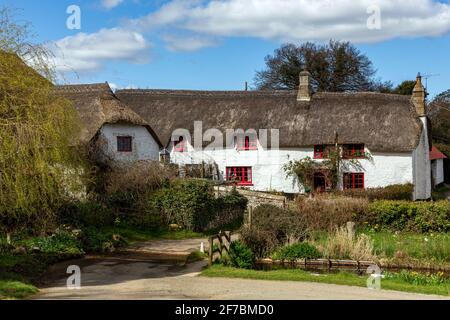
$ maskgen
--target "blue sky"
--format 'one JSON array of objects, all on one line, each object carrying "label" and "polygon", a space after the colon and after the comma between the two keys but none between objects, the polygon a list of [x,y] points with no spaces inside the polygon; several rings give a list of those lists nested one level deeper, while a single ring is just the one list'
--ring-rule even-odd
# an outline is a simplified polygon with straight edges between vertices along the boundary
[{"label": "blue sky", "polygon": [[[0,4],[20,9],[20,18],[31,22],[37,35],[37,41],[47,43],[57,56],[56,65],[68,82],[75,83],[107,81],[122,89],[128,87],[184,89],[227,90],[243,89],[245,81],[252,83],[255,72],[264,68],[264,57],[285,42],[324,41],[331,38],[339,40],[350,40],[372,60],[380,78],[398,83],[407,79],[413,79],[418,72],[435,75],[428,80],[428,89],[432,95],[450,88],[450,5],[448,1],[414,0],[406,2],[398,0],[362,0],[358,2],[347,0],[337,0],[331,4],[328,0],[159,0],[152,1],[136,0],[94,0],[90,1],[60,0],[0,0]],[[67,9],[72,4],[81,8],[81,30],[70,30],[66,27]],[[368,29],[365,22],[375,12],[371,6],[375,3],[380,13],[380,29]]]}]

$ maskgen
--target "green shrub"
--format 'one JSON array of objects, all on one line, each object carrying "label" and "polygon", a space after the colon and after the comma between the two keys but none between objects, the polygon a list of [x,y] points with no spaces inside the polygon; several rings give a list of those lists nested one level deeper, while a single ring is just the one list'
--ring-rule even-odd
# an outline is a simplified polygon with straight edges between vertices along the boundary
[{"label": "green shrub", "polygon": [[171,185],[156,192],[150,196],[146,210],[149,212],[160,212],[166,225],[173,224],[177,224],[185,229],[198,232],[216,228],[243,217],[247,202],[245,198],[236,192],[232,192],[222,197],[216,198],[213,191],[213,186],[210,182],[201,180],[176,180]]},{"label": "green shrub", "polygon": [[388,201],[375,201],[369,205],[368,215],[366,217],[366,221],[373,226],[377,226],[400,231],[407,230],[423,232],[446,232],[450,231],[450,205],[449,201],[429,202]]},{"label": "green shrub", "polygon": [[83,230],[82,237],[82,241],[83,249],[87,252],[100,252],[102,253],[115,251],[116,249],[124,246],[128,243],[119,235],[113,233],[109,231],[105,231],[95,228],[91,227]]},{"label": "green shrub", "polygon": [[413,186],[412,184],[396,184],[384,187],[374,188],[368,188],[364,190],[346,190],[335,193],[338,194],[351,197],[362,198],[366,198],[370,201],[381,200],[412,200]]},{"label": "green shrub", "polygon": [[293,245],[283,247],[274,254],[273,258],[277,260],[283,260],[294,261],[298,259],[316,259],[321,257],[321,255],[317,248],[312,245],[305,242],[301,242]]},{"label": "green shrub", "polygon": [[254,256],[250,248],[246,246],[243,242],[239,241],[235,241],[231,243],[230,248],[229,255],[230,261],[233,267],[247,269],[251,269],[254,264]]},{"label": "green shrub", "polygon": [[250,248],[256,258],[265,258],[269,256],[272,252],[282,245],[276,238],[275,233],[269,230],[262,230],[252,227],[244,226],[240,232],[240,238],[243,243],[249,248]]},{"label": "green shrub", "polygon": [[81,201],[83,202],[72,203],[66,206],[62,209],[60,214],[62,223],[69,224],[78,227],[97,227],[112,226],[115,220],[115,216],[111,209],[107,207],[99,202],[93,201]]},{"label": "green shrub", "polygon": [[84,253],[81,247],[81,243],[76,237],[75,235],[70,232],[62,230],[58,230],[57,232],[52,235],[48,237],[39,237],[30,239],[24,242],[24,244],[28,252],[32,252],[37,250],[41,253],[48,254],[55,254],[72,256],[76,256],[80,255]]}]

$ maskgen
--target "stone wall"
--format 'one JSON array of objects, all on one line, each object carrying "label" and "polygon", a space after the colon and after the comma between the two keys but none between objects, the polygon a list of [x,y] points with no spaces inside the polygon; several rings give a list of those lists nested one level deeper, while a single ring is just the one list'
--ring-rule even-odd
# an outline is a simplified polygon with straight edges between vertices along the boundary
[{"label": "stone wall", "polygon": [[[270,204],[282,208],[286,208],[287,202],[287,198],[284,196],[269,194],[269,193],[253,191],[245,189],[239,189],[238,187],[237,191],[248,199],[248,208],[255,208],[263,204]],[[216,196],[222,195],[227,193],[231,191],[232,187],[220,186],[215,188]]]}]

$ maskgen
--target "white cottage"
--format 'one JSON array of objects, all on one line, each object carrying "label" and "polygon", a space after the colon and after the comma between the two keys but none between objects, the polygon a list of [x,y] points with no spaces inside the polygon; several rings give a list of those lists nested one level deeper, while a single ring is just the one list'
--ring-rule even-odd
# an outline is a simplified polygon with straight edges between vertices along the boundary
[{"label": "white cottage", "polygon": [[100,84],[78,85],[72,85],[56,86],[57,93],[72,102],[79,115],[82,124],[81,143],[89,144],[92,148],[95,157],[101,161],[108,161],[112,163],[129,163],[135,161],[159,161],[159,150],[163,147],[158,137],[149,125],[137,114],[129,108],[115,96],[107,83]]},{"label": "white cottage", "polygon": [[[356,93],[312,93],[310,89],[310,74],[303,71],[300,76],[300,86],[298,91],[195,91],[157,90],[121,90],[116,93],[119,98],[150,124],[163,142],[172,162],[180,165],[210,163],[218,167],[220,180],[238,180],[239,185],[261,191],[282,191],[288,193],[303,192],[302,188],[293,177],[287,177],[283,167],[290,161],[310,157],[316,159],[326,158],[328,147],[338,141],[348,158],[357,158],[369,151],[373,160],[360,159],[363,168],[344,171],[341,180],[341,187],[355,189],[410,183],[414,184],[414,199],[427,199],[431,197],[430,139],[428,133],[428,120],[425,114],[425,91],[419,74],[412,97],[388,94],[360,92]],[[315,188],[326,188],[326,180],[318,172],[315,182]]]}]

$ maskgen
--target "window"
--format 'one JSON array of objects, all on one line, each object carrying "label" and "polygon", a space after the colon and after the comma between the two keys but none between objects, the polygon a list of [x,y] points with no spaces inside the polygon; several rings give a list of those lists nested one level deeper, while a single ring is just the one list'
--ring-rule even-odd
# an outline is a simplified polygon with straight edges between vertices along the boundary
[{"label": "window", "polygon": [[350,189],[364,189],[364,173],[345,173],[344,176],[343,182],[345,190]]},{"label": "window", "polygon": [[343,145],[343,158],[346,159],[360,159],[365,157],[365,148],[364,144],[345,144],[347,145]]},{"label": "window", "polygon": [[117,151],[120,152],[132,152],[132,137],[128,136],[118,136],[117,139]]},{"label": "window", "polygon": [[255,135],[245,135],[242,140],[242,136],[235,137],[235,144],[238,150],[242,151],[257,150],[257,136]]},{"label": "window", "polygon": [[331,145],[315,145],[314,148],[314,159],[328,159],[329,157],[330,148],[335,147]]},{"label": "window", "polygon": [[230,182],[234,182],[238,184],[239,185],[252,185],[252,168],[250,167],[227,167],[226,170],[226,180]]},{"label": "window", "polygon": [[184,139],[184,137],[180,136],[177,141],[174,141],[174,148],[175,152],[180,152],[182,153],[186,151],[186,145]]}]

